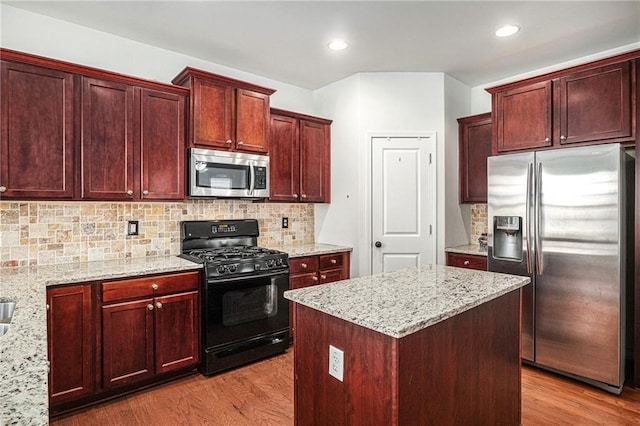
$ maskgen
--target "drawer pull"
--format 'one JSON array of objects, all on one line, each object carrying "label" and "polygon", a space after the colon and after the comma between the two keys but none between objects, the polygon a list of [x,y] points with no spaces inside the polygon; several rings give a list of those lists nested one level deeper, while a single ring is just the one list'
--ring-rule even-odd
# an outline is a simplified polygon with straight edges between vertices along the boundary
[{"label": "drawer pull", "polygon": [[162,304],[161,302],[157,302],[156,305],[157,308],[160,309],[161,309],[163,305]]},{"label": "drawer pull", "polygon": [[319,280],[317,276],[315,276],[311,279],[315,282],[317,282]]},{"label": "drawer pull", "polygon": [[301,265],[300,265],[302,269],[307,269],[308,267],[309,266],[305,263],[301,263]]},{"label": "drawer pull", "polygon": [[148,310],[151,311],[155,308],[154,307],[153,304],[148,304],[147,307]]},{"label": "drawer pull", "polygon": [[159,287],[157,283],[153,283],[151,286],[153,290],[158,290]]},{"label": "drawer pull", "polygon": [[326,280],[327,278],[327,276],[326,275],[322,275],[319,277],[323,280]]},{"label": "drawer pull", "polygon": [[469,260],[466,260],[462,263],[466,266],[468,266],[470,264]]},{"label": "drawer pull", "polygon": [[330,263],[333,264],[337,264],[337,260],[335,259],[331,259]]}]

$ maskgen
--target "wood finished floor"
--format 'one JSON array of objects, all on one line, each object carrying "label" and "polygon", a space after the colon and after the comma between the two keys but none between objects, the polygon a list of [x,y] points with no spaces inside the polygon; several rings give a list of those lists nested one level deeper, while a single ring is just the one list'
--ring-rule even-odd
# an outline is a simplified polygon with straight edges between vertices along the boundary
[{"label": "wood finished floor", "polygon": [[[207,377],[197,374],[164,385],[51,420],[51,424],[59,426],[100,425],[293,425],[293,351],[212,377]],[[522,425],[640,425],[640,391],[627,386],[621,396],[614,396],[584,384],[533,368],[524,366],[522,376]]]}]

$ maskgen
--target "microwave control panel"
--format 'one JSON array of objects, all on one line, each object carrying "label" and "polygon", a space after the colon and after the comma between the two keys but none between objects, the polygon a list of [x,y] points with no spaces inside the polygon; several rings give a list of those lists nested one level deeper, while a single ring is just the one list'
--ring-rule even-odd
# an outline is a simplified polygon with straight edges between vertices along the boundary
[{"label": "microwave control panel", "polygon": [[267,187],[267,168],[258,166],[259,167],[255,167],[255,189],[266,189]]}]

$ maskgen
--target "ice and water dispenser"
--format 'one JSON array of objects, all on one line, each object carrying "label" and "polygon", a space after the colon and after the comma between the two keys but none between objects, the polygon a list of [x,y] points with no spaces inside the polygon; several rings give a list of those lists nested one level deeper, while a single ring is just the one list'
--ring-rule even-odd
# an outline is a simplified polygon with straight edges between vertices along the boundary
[{"label": "ice and water dispenser", "polygon": [[518,261],[522,261],[523,257],[522,243],[523,239],[522,221],[522,217],[516,216],[495,216],[493,226],[493,257],[500,259]]}]

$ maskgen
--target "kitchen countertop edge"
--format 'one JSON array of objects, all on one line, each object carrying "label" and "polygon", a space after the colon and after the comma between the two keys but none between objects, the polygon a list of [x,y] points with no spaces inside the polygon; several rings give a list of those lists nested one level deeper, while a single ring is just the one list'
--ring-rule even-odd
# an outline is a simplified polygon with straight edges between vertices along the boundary
[{"label": "kitchen countertop edge", "polygon": [[464,254],[475,255],[487,257],[487,249],[481,249],[478,244],[468,244],[464,245],[450,247],[446,247],[445,252]]}]

